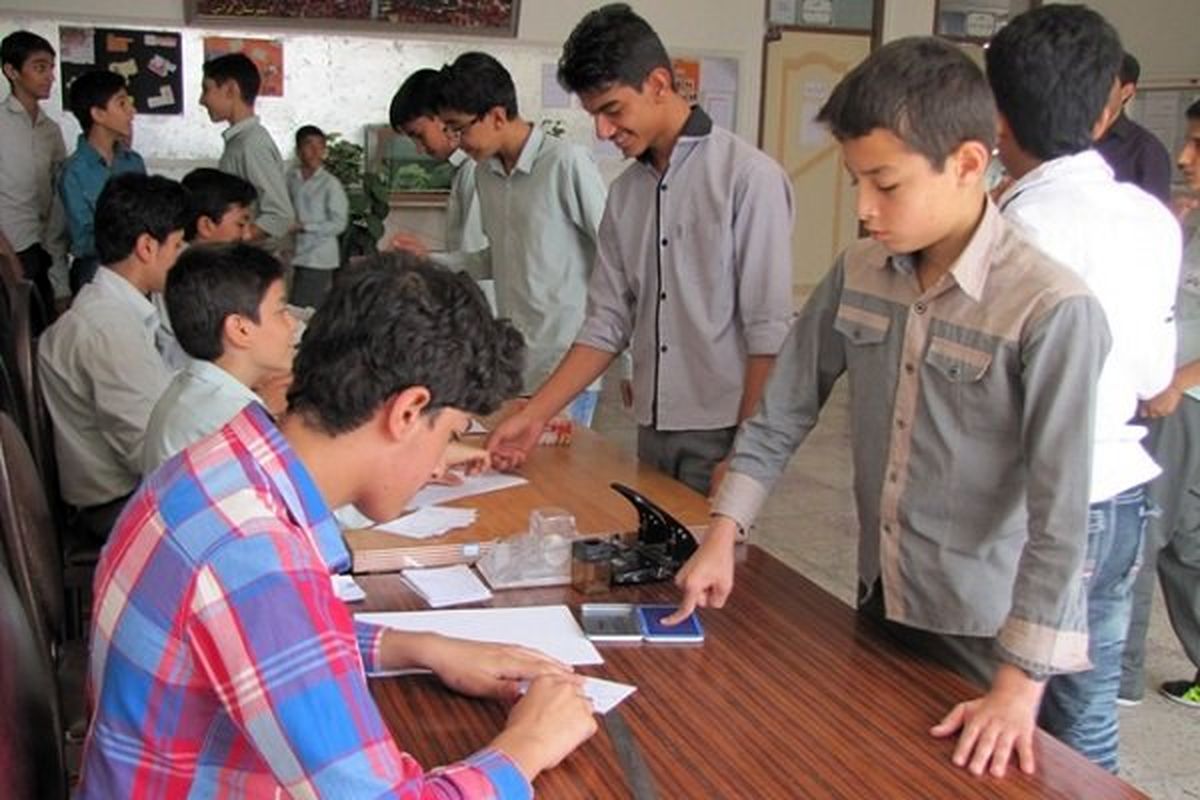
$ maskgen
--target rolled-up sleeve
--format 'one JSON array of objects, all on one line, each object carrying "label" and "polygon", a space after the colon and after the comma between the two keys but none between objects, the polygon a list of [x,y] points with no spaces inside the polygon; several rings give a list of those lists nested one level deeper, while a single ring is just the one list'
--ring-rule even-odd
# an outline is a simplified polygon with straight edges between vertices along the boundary
[{"label": "rolled-up sleeve", "polygon": [[743,172],[734,187],[734,209],[733,229],[734,263],[738,281],[738,309],[746,342],[746,352],[752,355],[776,355],[792,323],[792,187],[779,165],[767,159],[746,160]]}]

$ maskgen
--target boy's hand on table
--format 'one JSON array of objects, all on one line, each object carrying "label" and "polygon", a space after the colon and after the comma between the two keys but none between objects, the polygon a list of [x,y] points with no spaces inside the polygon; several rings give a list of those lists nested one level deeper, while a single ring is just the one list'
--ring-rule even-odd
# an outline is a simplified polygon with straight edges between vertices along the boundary
[{"label": "boy's hand on table", "polygon": [[685,619],[698,607],[722,608],[733,588],[734,560],[733,546],[737,535],[737,524],[730,518],[718,515],[714,517],[702,544],[677,573],[675,583],[684,593],[677,612],[661,620],[666,625],[673,625]]},{"label": "boy's hand on table", "polygon": [[1045,685],[1043,681],[1035,681],[1014,665],[1000,664],[989,693],[974,700],[960,703],[930,731],[933,736],[943,738],[962,730],[951,760],[955,765],[966,768],[974,775],[983,775],[985,771],[998,778],[1004,776],[1010,759],[1015,751],[1020,769],[1030,775],[1035,771],[1033,743],[1037,715]]},{"label": "boy's hand on table", "polygon": [[545,675],[568,677],[573,674],[571,667],[536,650],[518,646],[471,641],[438,635],[425,650],[422,661],[448,688],[468,696],[512,701],[519,697],[522,681],[530,681]]},{"label": "boy's hand on table", "polygon": [[584,693],[582,676],[569,675],[547,675],[534,679],[525,695],[512,709],[505,730],[492,742],[492,746],[509,756],[531,783],[539,773],[555,766],[597,731],[597,726],[591,702]]}]

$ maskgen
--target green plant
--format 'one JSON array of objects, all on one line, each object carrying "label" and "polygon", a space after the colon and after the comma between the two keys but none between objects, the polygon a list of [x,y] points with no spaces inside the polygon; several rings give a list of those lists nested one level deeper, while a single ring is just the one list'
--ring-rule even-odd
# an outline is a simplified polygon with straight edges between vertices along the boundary
[{"label": "green plant", "polygon": [[545,118],[540,121],[540,126],[545,134],[557,138],[562,138],[566,132],[566,125],[565,121],[559,118]]},{"label": "green plant", "polygon": [[337,132],[328,134],[325,168],[341,181],[346,190],[349,206],[349,223],[340,240],[341,259],[343,263],[356,256],[374,254],[377,250],[377,242],[384,234],[384,222],[389,212],[389,182],[386,177],[364,170],[364,147],[342,138]]}]

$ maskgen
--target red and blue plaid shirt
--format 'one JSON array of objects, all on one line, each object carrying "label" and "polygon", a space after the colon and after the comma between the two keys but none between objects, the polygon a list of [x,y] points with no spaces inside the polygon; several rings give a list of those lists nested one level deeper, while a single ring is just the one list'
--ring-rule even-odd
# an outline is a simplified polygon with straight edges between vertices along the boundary
[{"label": "red and blue plaid shirt", "polygon": [[151,475],[125,508],[104,551],[96,574],[89,685],[94,711],[85,749],[79,798],[222,798],[301,797],[507,798],[532,796],[531,787],[512,762],[497,750],[485,750],[460,763],[428,774],[394,743],[369,692],[364,670],[376,666],[382,629],[356,624],[331,589],[330,572],[344,570],[350,561],[337,526],[312,479],[266,413],[253,403],[221,430],[184,451]]}]

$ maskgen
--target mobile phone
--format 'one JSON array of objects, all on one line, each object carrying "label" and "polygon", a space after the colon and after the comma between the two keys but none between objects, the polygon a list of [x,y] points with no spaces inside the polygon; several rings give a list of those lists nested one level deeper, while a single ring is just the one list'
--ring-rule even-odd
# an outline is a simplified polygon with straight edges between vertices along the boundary
[{"label": "mobile phone", "polygon": [[704,633],[698,615],[694,612],[676,625],[664,625],[662,619],[676,612],[678,607],[669,605],[642,605],[637,608],[643,638],[648,642],[673,643],[696,643],[704,641]]},{"label": "mobile phone", "polygon": [[643,638],[636,606],[629,604],[583,604],[580,608],[580,614],[583,630],[588,639],[598,642],[636,642]]}]

